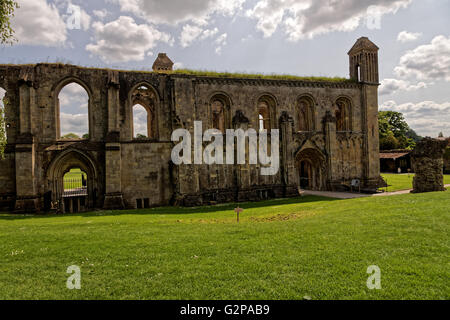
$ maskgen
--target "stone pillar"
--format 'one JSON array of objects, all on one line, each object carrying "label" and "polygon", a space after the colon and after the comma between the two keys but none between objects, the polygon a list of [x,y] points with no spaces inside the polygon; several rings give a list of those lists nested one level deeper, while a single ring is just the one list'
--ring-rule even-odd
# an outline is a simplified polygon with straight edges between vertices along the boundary
[{"label": "stone pillar", "polygon": [[[249,201],[252,197],[250,189],[250,166],[248,161],[249,157],[249,143],[246,142],[246,163],[242,165],[237,164],[237,158],[235,160],[236,164],[235,176],[236,186],[238,190],[238,201]],[[248,118],[245,116],[241,110],[238,110],[232,120],[233,129],[235,130],[242,129],[243,131],[247,131],[250,122]],[[237,154],[238,144],[235,143],[235,151],[236,158]]]},{"label": "stone pillar", "polygon": [[117,209],[124,209],[124,204],[121,186],[121,150],[119,126],[119,111],[120,107],[119,92],[119,79],[117,71],[109,71],[108,98],[108,130],[109,132],[106,139],[105,150],[105,198],[103,207],[108,210]]},{"label": "stone pillar", "polygon": [[379,186],[380,172],[380,166],[379,135],[378,112],[378,84],[374,85],[370,84],[363,84],[362,89],[362,98],[363,120],[364,144],[363,148],[364,158],[364,187],[366,190],[376,192]]},{"label": "stone pillar", "polygon": [[340,181],[338,181],[339,174],[338,173],[338,167],[337,165],[339,160],[338,157],[337,143],[336,124],[336,119],[329,110],[327,112],[323,120],[324,128],[325,139],[327,158],[328,175],[327,188],[330,190],[338,190],[340,186]]},{"label": "stone pillar", "polygon": [[444,185],[443,168],[444,161],[443,158],[445,150],[449,142],[430,138],[425,138],[417,144],[416,148],[412,153],[412,164],[415,175],[413,182],[413,193],[421,193],[428,192],[445,191]]},{"label": "stone pillar", "polygon": [[21,71],[19,82],[19,136],[17,137],[15,149],[16,185],[16,193],[15,212],[20,213],[34,213],[40,211],[40,203],[36,188],[35,163],[35,139],[32,133],[32,112],[36,107],[36,102],[35,91],[33,84],[34,70],[27,68]]},{"label": "stone pillar", "polygon": [[280,118],[281,151],[281,157],[280,162],[281,166],[280,170],[282,181],[283,186],[284,184],[284,196],[287,197],[298,195],[298,179],[296,176],[295,161],[294,156],[292,151],[293,143],[293,134],[294,122],[293,118],[289,116],[287,112],[283,112]]}]

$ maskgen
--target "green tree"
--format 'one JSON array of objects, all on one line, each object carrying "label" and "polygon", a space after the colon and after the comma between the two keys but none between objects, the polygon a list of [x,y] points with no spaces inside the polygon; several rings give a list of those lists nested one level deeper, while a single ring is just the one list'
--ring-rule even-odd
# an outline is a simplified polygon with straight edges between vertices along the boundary
[{"label": "green tree", "polygon": [[136,139],[147,139],[147,136],[146,136],[142,134],[137,134],[136,137]]},{"label": "green tree", "polygon": [[399,141],[398,140],[394,135],[392,131],[389,131],[387,135],[383,138],[380,138],[380,149],[383,150],[390,150],[399,149],[400,145]]},{"label": "green tree", "polygon": [[402,113],[391,111],[384,111],[379,113],[379,121],[380,143],[380,150],[403,149],[413,149],[418,141],[422,138],[413,130],[411,129],[405,119]]},{"label": "green tree", "polygon": [[11,19],[14,15],[14,11],[19,7],[16,1],[12,0],[0,0],[0,44],[11,44],[15,41],[14,36],[14,31],[11,26]]},{"label": "green tree", "polygon": [[87,133],[83,135],[82,138],[83,139],[88,140],[90,137],[91,136]]},{"label": "green tree", "polygon": [[80,138],[77,134],[73,133],[69,133],[65,135],[60,138],[66,140],[71,140],[80,139]]},{"label": "green tree", "polygon": [[406,136],[411,139],[416,143],[423,139],[423,137],[418,135],[413,129],[411,129],[407,132]]},{"label": "green tree", "polygon": [[440,132],[438,136],[439,138],[443,138],[444,136],[443,132]]}]

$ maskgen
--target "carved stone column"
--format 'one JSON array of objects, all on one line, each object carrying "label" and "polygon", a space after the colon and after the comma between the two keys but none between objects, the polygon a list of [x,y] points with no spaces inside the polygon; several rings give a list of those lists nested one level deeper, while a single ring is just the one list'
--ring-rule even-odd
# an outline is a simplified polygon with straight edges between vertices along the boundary
[{"label": "carved stone column", "polygon": [[[237,151],[239,146],[235,142],[235,149],[234,149],[236,165],[235,168],[235,178],[238,198],[237,201],[247,201],[255,197],[251,196],[250,186],[250,166],[248,161],[249,157],[249,145],[246,141],[246,163],[239,165],[237,162]],[[242,129],[245,133],[248,129],[250,121],[244,114],[241,110],[237,110],[235,115],[232,120],[233,129],[235,130]]]},{"label": "carved stone column", "polygon": [[19,213],[34,213],[40,211],[40,203],[36,188],[35,163],[35,140],[32,131],[32,112],[36,107],[35,91],[32,80],[33,76],[33,70],[28,70],[20,75],[19,100],[19,135],[16,142],[15,152],[16,182],[16,194],[15,211]]},{"label": "carved stone column", "polygon": [[108,130],[109,132],[106,139],[105,148],[105,198],[103,207],[108,210],[117,209],[124,209],[124,204],[121,183],[121,167],[122,163],[120,137],[119,124],[119,112],[120,108],[119,91],[120,87],[118,73],[117,71],[109,71],[108,90]]},{"label": "carved stone column", "polygon": [[327,186],[329,190],[335,190],[339,189],[339,181],[337,181],[338,174],[337,170],[337,166],[338,158],[337,160],[338,152],[337,148],[336,127],[336,118],[328,110],[323,120],[325,137],[326,149],[327,155],[328,179]]},{"label": "carved stone column", "polygon": [[280,118],[281,151],[281,157],[280,162],[281,166],[280,170],[282,181],[284,188],[284,196],[287,197],[298,195],[298,179],[296,176],[295,161],[292,148],[293,148],[293,138],[294,122],[293,118],[289,116],[288,112],[283,112]]}]

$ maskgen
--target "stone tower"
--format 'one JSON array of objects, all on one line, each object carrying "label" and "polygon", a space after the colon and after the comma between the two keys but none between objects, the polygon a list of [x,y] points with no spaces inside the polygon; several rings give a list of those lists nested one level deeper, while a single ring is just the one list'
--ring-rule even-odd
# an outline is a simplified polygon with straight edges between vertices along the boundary
[{"label": "stone tower", "polygon": [[361,86],[362,101],[363,131],[365,133],[364,146],[365,157],[364,158],[364,174],[367,186],[376,188],[380,177],[379,144],[378,105],[378,88],[379,84],[378,55],[379,48],[366,37],[360,37],[348,53],[350,64],[350,78],[358,82]]},{"label": "stone tower", "polygon": [[157,58],[154,63],[152,68],[154,72],[164,73],[168,72],[173,71],[173,67],[174,63],[171,60],[167,55],[166,53],[159,53]]},{"label": "stone tower", "polygon": [[357,41],[348,54],[350,59],[350,78],[359,82],[374,84],[379,84],[378,59],[378,54],[379,48],[372,42],[366,37],[360,37]]}]

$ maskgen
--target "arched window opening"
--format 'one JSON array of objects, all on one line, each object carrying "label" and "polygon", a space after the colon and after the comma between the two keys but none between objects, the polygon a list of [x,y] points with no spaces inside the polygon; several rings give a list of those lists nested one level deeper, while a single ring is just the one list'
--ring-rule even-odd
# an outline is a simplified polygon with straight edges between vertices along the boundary
[{"label": "arched window opening", "polygon": [[265,128],[264,118],[262,114],[259,114],[259,125],[260,131],[264,130]]},{"label": "arched window opening", "polygon": [[212,123],[213,129],[216,129],[222,132],[225,132],[225,107],[224,103],[220,100],[213,100],[211,107],[212,119]]},{"label": "arched window opening", "polygon": [[336,114],[335,112],[336,120],[336,130],[341,132],[346,131],[351,131],[351,103],[345,98],[341,98],[337,100],[336,105]]},{"label": "arched window opening", "polygon": [[270,109],[268,103],[264,101],[260,101],[258,106],[259,122],[259,130],[261,131],[266,130],[270,130],[271,128],[271,124]]},{"label": "arched window opening", "polygon": [[[6,90],[0,87],[0,151],[3,150],[3,149],[7,142],[7,128],[5,107],[6,103]],[[0,158],[1,156],[1,151],[0,153]]]},{"label": "arched window opening", "polygon": [[89,139],[89,95],[83,87],[76,83],[70,83],[61,90],[58,97],[59,109],[59,135],[60,139],[68,140]]},{"label": "arched window opening", "polygon": [[312,100],[308,97],[304,97],[299,100],[297,111],[298,119],[298,131],[314,131],[314,104]]},{"label": "arched window opening", "polygon": [[356,72],[357,78],[357,82],[360,82],[362,78],[361,77],[361,67],[358,63],[358,65],[356,65]]},{"label": "arched window opening", "polygon": [[133,137],[136,139],[145,139],[151,136],[151,128],[149,128],[149,125],[151,125],[151,119],[149,119],[150,114],[149,113],[145,107],[139,104],[133,106]]},{"label": "arched window opening", "polygon": [[133,129],[132,134],[134,139],[151,139],[156,138],[157,134],[156,116],[156,112],[157,98],[154,90],[149,87],[145,85],[141,85],[133,92],[132,97],[132,109]]},{"label": "arched window opening", "polygon": [[85,211],[87,209],[88,201],[87,196],[88,198],[88,179],[87,174],[83,172],[81,168],[73,168],[64,175],[63,180],[63,212],[72,213]]}]

